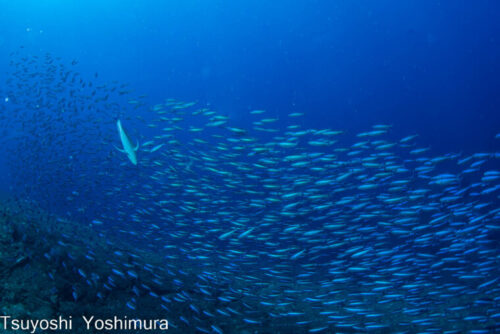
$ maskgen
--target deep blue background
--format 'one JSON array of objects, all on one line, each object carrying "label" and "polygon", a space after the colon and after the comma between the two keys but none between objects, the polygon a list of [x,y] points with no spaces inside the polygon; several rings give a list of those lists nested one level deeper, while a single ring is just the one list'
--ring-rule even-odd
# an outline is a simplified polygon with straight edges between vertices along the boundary
[{"label": "deep blue background", "polygon": [[129,82],[138,94],[147,94],[152,104],[169,97],[206,103],[242,123],[247,122],[248,111],[255,108],[268,110],[270,116],[283,116],[291,112],[305,112],[307,116],[303,121],[307,127],[346,129],[353,133],[363,130],[375,123],[393,124],[396,136],[419,133],[421,146],[430,145],[438,152],[468,152],[492,150],[499,147],[493,136],[500,131],[500,19],[500,2],[496,1],[297,1],[246,1],[196,0],[160,1],[98,0],[84,1],[53,0],[39,1],[16,0],[0,2],[0,73],[6,73],[9,53],[22,45],[33,52],[49,52],[67,62],[78,59],[78,70],[89,79],[97,71],[102,79]]}]

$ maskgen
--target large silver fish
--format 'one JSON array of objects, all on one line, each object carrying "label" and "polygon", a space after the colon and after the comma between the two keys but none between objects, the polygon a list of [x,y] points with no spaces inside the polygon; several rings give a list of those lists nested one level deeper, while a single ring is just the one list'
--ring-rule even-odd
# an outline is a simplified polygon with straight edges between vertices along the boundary
[{"label": "large silver fish", "polygon": [[134,148],[133,146],[129,136],[128,136],[123,127],[120,120],[118,120],[117,123],[117,127],[119,135],[123,148],[124,149],[121,149],[115,146],[120,152],[127,154],[128,157],[131,162],[135,165],[137,165],[137,153],[136,153],[139,148],[139,142]]}]

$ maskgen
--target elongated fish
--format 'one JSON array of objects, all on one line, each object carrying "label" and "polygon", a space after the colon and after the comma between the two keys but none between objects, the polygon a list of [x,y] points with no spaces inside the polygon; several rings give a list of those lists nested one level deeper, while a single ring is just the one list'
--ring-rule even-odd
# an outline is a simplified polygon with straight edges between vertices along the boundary
[{"label": "elongated fish", "polygon": [[139,148],[139,143],[137,143],[136,147],[133,147],[130,138],[127,134],[122,126],[121,122],[119,119],[117,122],[117,127],[120,138],[123,148],[123,150],[115,146],[120,152],[127,154],[128,157],[131,162],[135,165],[137,165],[137,155],[136,153]]}]

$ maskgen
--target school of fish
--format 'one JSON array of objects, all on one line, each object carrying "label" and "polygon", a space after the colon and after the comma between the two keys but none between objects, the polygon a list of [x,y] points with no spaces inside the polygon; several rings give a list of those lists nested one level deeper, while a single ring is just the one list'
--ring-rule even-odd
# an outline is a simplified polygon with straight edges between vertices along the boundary
[{"label": "school of fish", "polygon": [[[144,270],[151,280],[133,284],[125,308],[135,310],[144,298],[153,299],[169,321],[170,331],[201,333],[492,333],[500,330],[500,134],[492,139],[495,149],[483,152],[435,154],[431,147],[421,147],[416,133],[400,139],[391,134],[392,125],[379,124],[359,133],[349,133],[327,123],[323,129],[304,128],[301,124],[308,113],[292,113],[285,117],[275,117],[271,111],[253,110],[239,123],[208,106],[171,99],[152,103],[147,96],[136,95],[126,83],[104,82],[98,74],[77,73],[77,60],[70,64],[49,54],[34,55],[22,49],[11,54],[11,69],[0,91],[3,151],[12,177],[12,194],[36,201],[50,212],[91,226],[104,235],[114,235],[129,241],[130,248],[109,254],[110,276],[97,278],[90,263],[74,264],[78,279],[97,288],[99,300],[122,278],[136,282]],[[124,258],[137,257],[136,249],[162,255],[165,264],[147,265],[138,272]],[[175,286],[175,292],[162,293],[161,285]]]}]

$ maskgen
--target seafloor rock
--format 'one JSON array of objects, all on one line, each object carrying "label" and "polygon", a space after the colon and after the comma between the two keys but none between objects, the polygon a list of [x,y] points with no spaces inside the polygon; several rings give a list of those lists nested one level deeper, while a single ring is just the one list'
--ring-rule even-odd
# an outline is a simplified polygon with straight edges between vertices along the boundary
[{"label": "seafloor rock", "polygon": [[[17,318],[32,319],[50,319],[60,315],[64,317],[73,316],[76,322],[82,315],[94,315],[101,318],[128,315],[135,318],[158,318],[158,314],[164,314],[165,310],[161,308],[158,301],[159,297],[173,298],[180,289],[170,278],[162,277],[145,269],[152,265],[159,266],[165,262],[158,254],[142,253],[140,249],[134,250],[134,258],[127,257],[119,250],[130,249],[130,245],[122,241],[77,223],[52,217],[31,204],[19,202],[0,203],[0,276],[2,280],[0,287],[0,312]],[[112,264],[118,261],[124,261],[134,271],[133,275],[123,273],[116,270]],[[187,277],[182,288],[192,292],[191,281]],[[170,310],[169,316],[177,316],[182,309]],[[133,310],[130,306],[131,297],[135,300]],[[72,332],[77,334],[82,328],[75,328]]]}]

